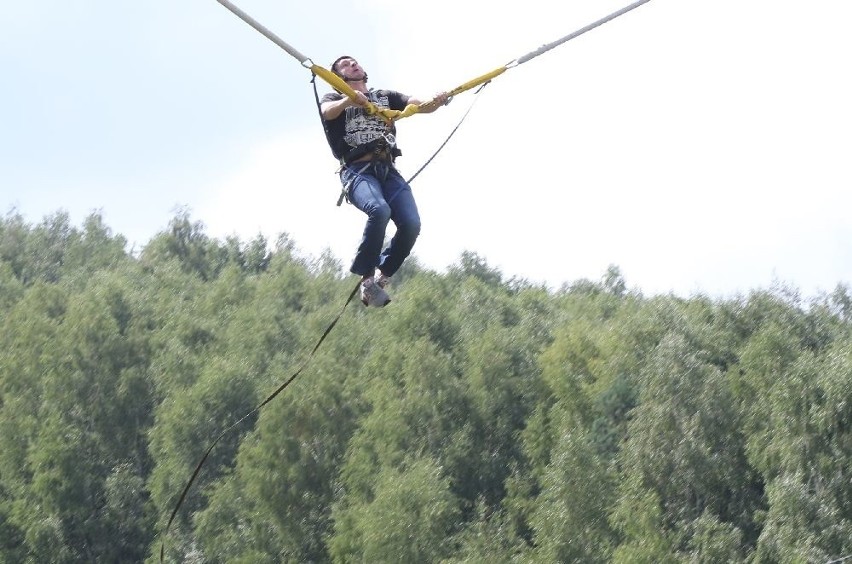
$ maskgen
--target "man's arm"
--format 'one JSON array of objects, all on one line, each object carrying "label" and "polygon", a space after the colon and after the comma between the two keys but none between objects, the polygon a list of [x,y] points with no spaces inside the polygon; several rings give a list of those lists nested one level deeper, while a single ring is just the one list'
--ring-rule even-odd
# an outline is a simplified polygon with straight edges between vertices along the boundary
[{"label": "man's arm", "polygon": [[356,91],[356,98],[354,99],[347,96],[343,96],[339,99],[321,103],[321,113],[324,120],[328,121],[333,120],[340,116],[347,107],[356,106],[366,107],[370,102],[363,93]]},{"label": "man's arm", "polygon": [[[427,101],[429,103],[421,107],[418,113],[431,113],[435,111],[440,107],[446,104],[448,99],[448,94],[445,92],[439,92],[432,99]],[[414,97],[409,97],[408,104],[416,105],[420,106],[424,102],[419,99]]]}]

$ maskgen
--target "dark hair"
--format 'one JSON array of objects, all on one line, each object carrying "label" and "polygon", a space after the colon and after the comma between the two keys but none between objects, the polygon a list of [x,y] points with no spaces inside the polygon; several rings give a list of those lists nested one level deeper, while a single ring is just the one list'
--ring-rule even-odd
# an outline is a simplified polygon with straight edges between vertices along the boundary
[{"label": "dark hair", "polygon": [[347,55],[342,55],[335,59],[334,61],[331,65],[330,70],[336,74],[342,77],[341,73],[338,71],[336,67],[339,62],[344,59],[355,59],[354,57]]},{"label": "dark hair", "polygon": [[[347,55],[342,55],[336,59],[332,64],[330,70],[335,74],[345,81],[349,81],[343,77],[342,73],[337,70],[337,65],[341,60],[346,59],[351,59],[355,60],[355,58],[351,56]],[[364,75],[363,81],[367,83],[368,77],[365,72]]]}]

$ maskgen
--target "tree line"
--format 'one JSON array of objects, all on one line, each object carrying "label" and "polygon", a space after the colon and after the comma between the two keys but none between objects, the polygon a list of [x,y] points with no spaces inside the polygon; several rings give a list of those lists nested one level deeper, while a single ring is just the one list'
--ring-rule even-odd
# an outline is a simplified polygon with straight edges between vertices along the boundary
[{"label": "tree line", "polygon": [[301,257],[290,237],[214,240],[184,211],[137,253],[94,213],[78,228],[61,211],[34,225],[13,211],[0,220],[0,562],[158,562],[161,541],[169,562],[251,563],[300,562],[592,562],[826,562],[852,553],[852,295],[843,283],[827,294],[804,301],[795,289],[780,285],[729,298],[649,296],[629,287],[615,265],[599,279],[568,282],[556,290],[518,278],[507,279],[477,254],[467,251],[443,274],[421,267],[414,257],[394,278],[394,303],[383,311],[351,306],[299,376],[282,394],[223,437],[210,456],[165,538],[161,533],[181,491],[212,440],[263,399],[302,364],[356,282],[335,256]]}]

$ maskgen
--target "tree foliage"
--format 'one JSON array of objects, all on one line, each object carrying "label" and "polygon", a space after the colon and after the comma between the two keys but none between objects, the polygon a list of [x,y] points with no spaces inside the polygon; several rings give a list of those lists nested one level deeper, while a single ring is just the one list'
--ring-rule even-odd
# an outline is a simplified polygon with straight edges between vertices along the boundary
[{"label": "tree foliage", "polygon": [[[155,562],[163,541],[169,562],[825,562],[852,552],[852,298],[846,285],[805,303],[794,289],[779,286],[732,298],[646,296],[630,288],[615,265],[597,281],[573,281],[554,291],[521,279],[506,280],[479,255],[466,251],[445,275],[425,270],[412,258],[396,278],[393,306],[377,311],[352,306],[312,357],[311,350],[355,284],[334,257],[300,258],[290,238],[218,241],[205,234],[204,226],[182,211],[138,253],[93,214],[77,229],[62,212],[33,225],[14,212],[0,219],[0,562]],[[201,456],[218,435],[248,414],[215,445],[167,536],[163,535],[166,520]],[[252,409],[304,365],[301,376],[258,412]]]}]

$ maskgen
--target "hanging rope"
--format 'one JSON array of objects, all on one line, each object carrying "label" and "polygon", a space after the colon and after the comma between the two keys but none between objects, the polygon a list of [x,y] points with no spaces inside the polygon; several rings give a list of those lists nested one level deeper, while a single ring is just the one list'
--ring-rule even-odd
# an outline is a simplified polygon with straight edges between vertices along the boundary
[{"label": "hanging rope", "polygon": [[416,177],[425,169],[450,140],[459,128],[472,109],[479,97],[479,94],[489,82],[486,82],[476,91],[474,99],[459,121],[447,137],[434,152],[425,162],[406,182],[410,185]]},{"label": "hanging rope", "polygon": [[256,413],[282,392],[305,368],[325,339],[341,318],[347,307],[360,288],[360,280],[352,291],[338,314],[325,330],[307,357],[299,368],[264,400],[234,423],[221,432],[209,446],[195,468],[189,480],[185,486],[173,510],[162,534],[160,553],[160,562],[164,562],[165,539],[175,518],[189,491],[214,447],[218,444],[220,440],[234,429],[250,416]]}]

